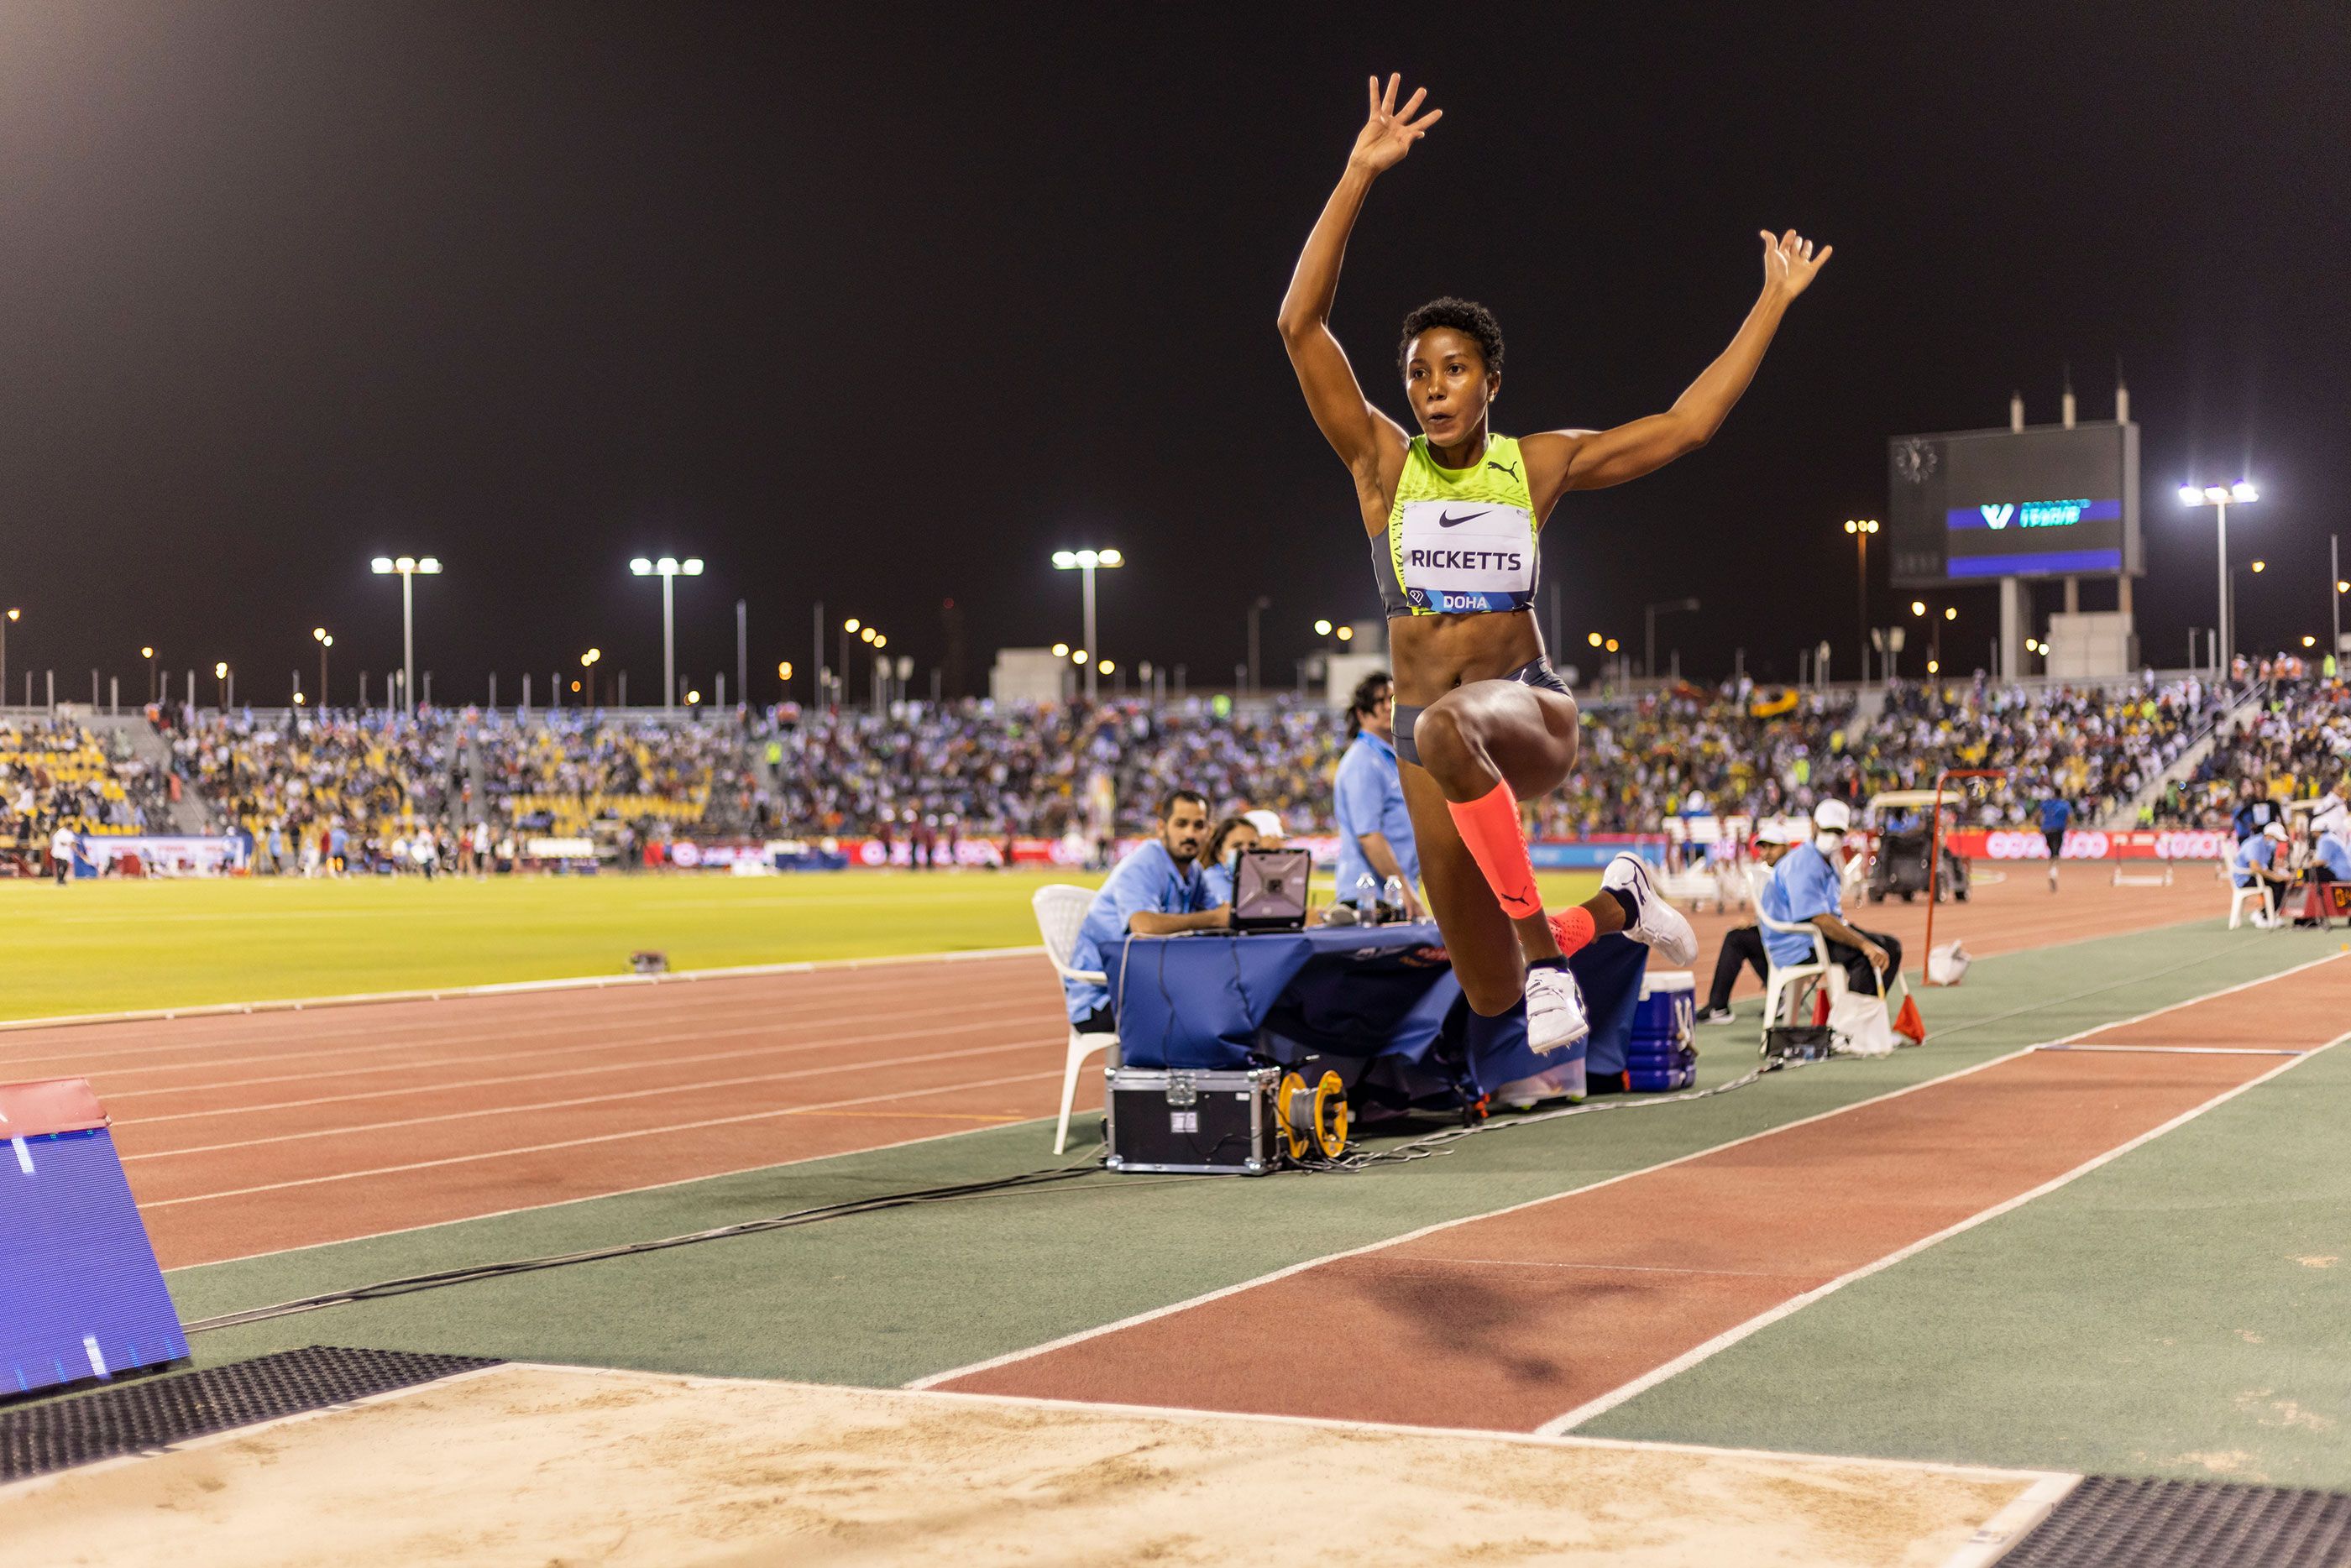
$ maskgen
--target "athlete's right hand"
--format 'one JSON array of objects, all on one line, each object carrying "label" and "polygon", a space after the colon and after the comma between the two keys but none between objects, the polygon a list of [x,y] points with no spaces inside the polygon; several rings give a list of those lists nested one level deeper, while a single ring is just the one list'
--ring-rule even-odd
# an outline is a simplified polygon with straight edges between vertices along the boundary
[{"label": "athlete's right hand", "polygon": [[1350,164],[1375,175],[1399,163],[1412,147],[1442,115],[1442,109],[1432,109],[1416,119],[1413,118],[1426,96],[1426,88],[1416,89],[1399,110],[1395,104],[1401,77],[1392,73],[1384,91],[1376,77],[1369,78],[1369,112],[1366,124],[1359,133],[1350,155]]}]

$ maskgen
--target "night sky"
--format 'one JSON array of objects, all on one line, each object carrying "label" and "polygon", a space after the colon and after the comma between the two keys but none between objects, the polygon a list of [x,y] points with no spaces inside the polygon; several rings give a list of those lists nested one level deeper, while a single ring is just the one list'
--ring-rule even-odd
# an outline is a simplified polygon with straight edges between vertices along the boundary
[{"label": "night sky", "polygon": [[[2108,419],[2119,355],[2144,435],[2147,652],[2175,665],[2214,605],[2211,514],[2176,506],[2179,480],[2254,478],[2266,499],[2231,518],[2232,547],[2272,566],[2239,589],[2246,644],[2327,633],[2326,542],[2351,489],[2351,14],[2336,6],[1850,8],[1857,21],[1798,7],[1663,7],[1031,8],[643,5],[38,3],[0,7],[0,598],[26,612],[8,638],[9,670],[57,669],[61,697],[86,695],[93,664],[143,697],[142,641],[177,670],[231,660],[246,700],[281,703],[320,623],[337,632],[335,701],[399,659],[398,591],[369,556],[437,553],[448,573],[418,585],[418,656],[444,703],[602,649],[649,701],[660,670],[658,589],[626,569],[634,554],[700,553],[709,575],[679,587],[681,665],[700,679],[734,665],[734,601],[747,599],[756,695],[772,697],[778,657],[807,669],[812,605],[880,623],[927,674],[949,656],[945,599],[960,611],[971,691],[995,648],[1077,639],[1078,583],[1047,563],[1055,546],[1118,545],[1131,565],[1102,578],[1103,651],[1229,683],[1253,597],[1267,594],[1267,678],[1285,681],[1315,619],[1378,613],[1349,481],[1308,420],[1273,325],[1290,267],[1360,125],[1368,71],[1427,85],[1447,119],[1375,192],[1352,249],[1333,325],[1372,394],[1395,414],[1395,325],[1411,305],[1449,291],[1492,306],[1510,340],[1499,429],[1607,424],[1661,409],[1729,337],[1759,286],[1759,227],[1795,226],[1838,247],[1720,437],[1662,475],[1561,504],[1545,535],[1573,659],[1593,628],[1638,642],[1643,602],[1696,594],[1708,613],[1667,622],[1689,672],[1793,675],[1796,648],[1827,636],[1853,674],[1855,563],[1841,521],[1883,512],[1887,435],[2003,424],[2011,389],[2051,421],[2068,360],[2085,419]],[[1995,598],[1963,591],[1953,665],[1983,660]]]}]

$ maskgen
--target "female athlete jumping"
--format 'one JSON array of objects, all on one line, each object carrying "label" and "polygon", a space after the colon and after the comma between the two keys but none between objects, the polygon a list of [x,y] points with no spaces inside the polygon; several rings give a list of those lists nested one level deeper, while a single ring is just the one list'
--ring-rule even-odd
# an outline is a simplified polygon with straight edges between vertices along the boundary
[{"label": "female athlete jumping", "polygon": [[1390,628],[1395,688],[1395,742],[1431,904],[1470,1006],[1492,1016],[1526,999],[1531,1044],[1548,1051],[1577,1040],[1589,1027],[1564,957],[1602,933],[1622,930],[1682,965],[1697,956],[1689,924],[1656,894],[1639,858],[1620,855],[1606,869],[1600,896],[1555,918],[1545,916],[1520,829],[1518,801],[1556,788],[1576,763],[1578,708],[1549,665],[1532,615],[1538,571],[1537,533],[1562,493],[1635,479],[1707,443],[1749,384],[1784,311],[1832,254],[1790,232],[1763,237],[1763,291],[1729,347],[1666,411],[1608,431],[1559,430],[1516,439],[1489,433],[1489,412],[1500,389],[1504,343],[1485,307],[1448,296],[1422,306],[1405,317],[1397,363],[1420,435],[1412,436],[1366,400],[1328,323],[1346,242],[1374,179],[1400,161],[1442,112],[1419,113],[1426,88],[1396,109],[1397,78],[1370,82],[1370,115],[1301,256],[1280,311],[1280,328],[1315,421],[1352,473]]}]

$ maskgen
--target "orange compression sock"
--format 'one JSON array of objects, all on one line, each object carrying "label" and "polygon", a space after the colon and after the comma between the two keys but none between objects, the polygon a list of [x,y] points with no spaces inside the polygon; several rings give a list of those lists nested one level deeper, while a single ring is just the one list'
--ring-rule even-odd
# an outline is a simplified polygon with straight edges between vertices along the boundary
[{"label": "orange compression sock", "polygon": [[1571,956],[1596,939],[1596,922],[1591,910],[1580,905],[1550,916],[1548,923],[1562,957]]},{"label": "orange compression sock", "polygon": [[1487,795],[1468,803],[1447,802],[1447,806],[1461,836],[1507,914],[1517,920],[1541,913],[1541,903],[1520,822],[1517,804],[1506,782],[1498,784]]}]

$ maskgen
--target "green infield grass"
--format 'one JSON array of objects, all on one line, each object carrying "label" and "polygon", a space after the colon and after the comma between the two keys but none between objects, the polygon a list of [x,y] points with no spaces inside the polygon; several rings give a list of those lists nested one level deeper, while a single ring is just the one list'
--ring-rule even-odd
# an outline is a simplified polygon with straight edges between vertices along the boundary
[{"label": "green infield grass", "polygon": [[[11,961],[0,980],[0,1020],[621,974],[636,950],[662,950],[676,970],[911,954],[1034,944],[1038,938],[1028,903],[1032,890],[1051,881],[1098,881],[1055,871],[807,874],[753,878],[705,874],[455,878],[253,879],[0,883],[0,919],[11,932]],[[1557,903],[1591,896],[1596,874],[1546,876],[1545,893]]]}]

